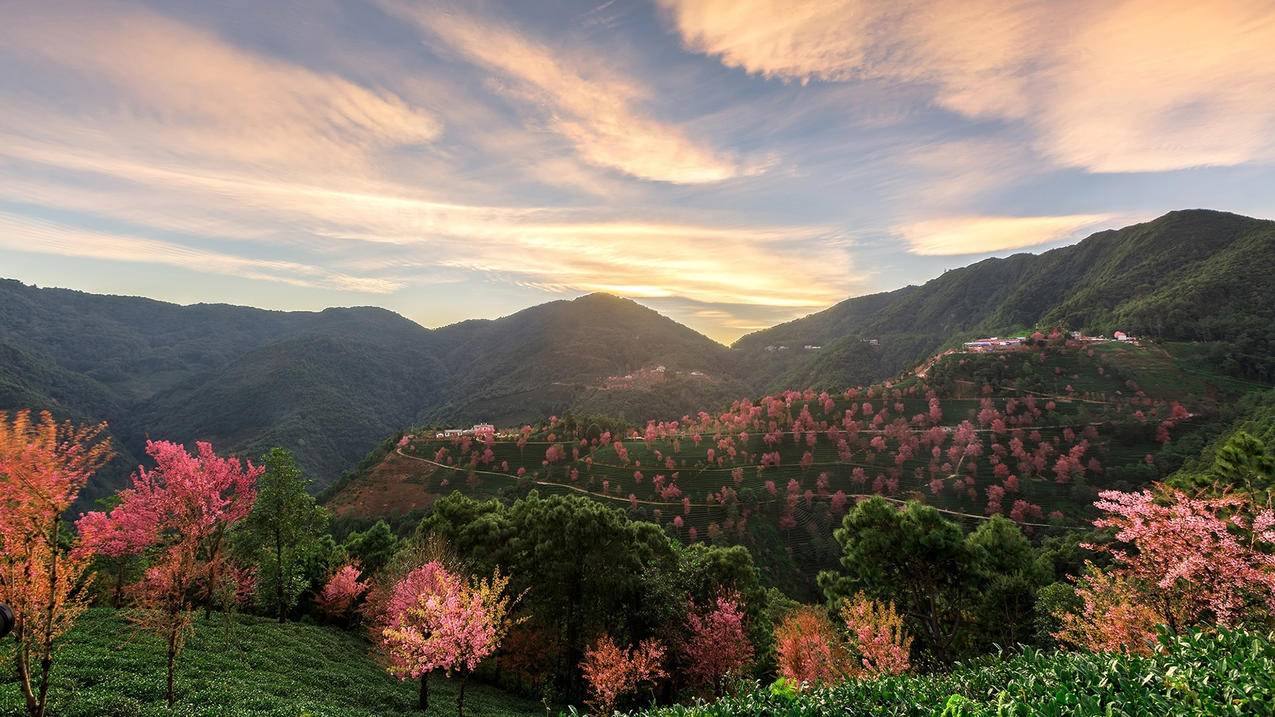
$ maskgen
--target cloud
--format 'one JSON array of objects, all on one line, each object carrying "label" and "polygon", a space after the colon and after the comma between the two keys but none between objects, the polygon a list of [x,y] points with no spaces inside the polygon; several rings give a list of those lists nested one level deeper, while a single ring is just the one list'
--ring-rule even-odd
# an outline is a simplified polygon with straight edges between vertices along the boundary
[{"label": "cloud", "polygon": [[640,106],[651,99],[650,91],[631,78],[621,76],[601,66],[596,55],[581,59],[564,52],[552,50],[496,20],[471,16],[457,10],[445,11],[394,0],[381,0],[380,5],[389,13],[415,25],[432,42],[437,42],[500,78],[507,93],[537,110],[551,129],[572,143],[583,161],[642,179],[680,184],[713,183],[761,171],[763,164],[750,164],[691,139],[678,126],[652,118],[641,111]]},{"label": "cloud", "polygon": [[373,294],[387,294],[402,288],[400,283],[381,278],[352,276],[293,261],[255,259],[186,246],[145,237],[92,230],[17,214],[0,212],[0,246],[10,250],[103,260],[162,265],[199,272],[247,278],[305,287],[318,287]]},{"label": "cloud", "polygon": [[444,129],[435,115],[386,90],[364,86],[343,78],[235,46],[212,33],[135,6],[107,2],[87,6],[71,3],[33,4],[12,8],[0,34],[0,57],[12,61],[11,72],[27,72],[41,80],[8,95],[0,129],[17,138],[67,143],[86,141],[112,145],[114,151],[217,167],[251,165],[291,174],[300,168],[363,171],[374,152],[433,141]]},{"label": "cloud", "polygon": [[1097,172],[1161,171],[1208,165],[1223,166],[1275,159],[1275,64],[1269,57],[1275,42],[1275,14],[1267,0],[1139,0],[1005,3],[998,0],[904,0],[895,4],[861,0],[813,0],[806,2],[711,0],[659,0],[686,47],[751,73],[792,81],[872,81],[929,85],[936,105],[968,117],[1024,123],[1033,130],[1035,148],[1056,163]]},{"label": "cloud", "polygon": [[934,219],[916,222],[902,226],[898,230],[912,253],[922,255],[951,255],[991,253],[1039,245],[1074,237],[1079,231],[1112,220],[1113,214],[1080,214],[1078,215],[1010,217],[1006,216],[968,216]]}]

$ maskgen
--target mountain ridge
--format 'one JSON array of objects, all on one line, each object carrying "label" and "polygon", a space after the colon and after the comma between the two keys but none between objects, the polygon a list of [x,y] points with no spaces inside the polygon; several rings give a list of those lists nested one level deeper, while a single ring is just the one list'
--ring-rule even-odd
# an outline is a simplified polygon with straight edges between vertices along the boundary
[{"label": "mountain ridge", "polygon": [[413,424],[523,423],[566,412],[628,419],[671,418],[777,388],[830,388],[871,383],[909,369],[941,348],[982,332],[999,333],[1047,325],[1107,332],[1118,328],[1165,338],[1213,342],[1220,363],[1235,374],[1272,382],[1275,350],[1275,222],[1208,210],[1185,210],[1122,229],[1099,232],[1072,246],[976,262],[917,285],[848,299],[820,312],[742,337],[729,348],[632,300],[601,293],[543,303],[497,319],[472,319],[433,329],[380,307],[333,307],[319,311],[288,312],[214,303],[179,305],[151,299],[32,287],[10,279],[0,283],[0,409],[46,408],[79,421],[109,420],[121,446],[121,473],[134,466],[148,436],[187,441],[206,438],[229,450],[252,456],[275,444],[295,450],[322,488],[389,434]]}]

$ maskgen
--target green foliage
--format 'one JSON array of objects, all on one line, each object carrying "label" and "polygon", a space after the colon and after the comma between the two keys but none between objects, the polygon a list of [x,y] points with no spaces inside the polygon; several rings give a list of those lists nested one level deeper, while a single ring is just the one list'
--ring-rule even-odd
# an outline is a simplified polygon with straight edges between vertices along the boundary
[{"label": "green foliage", "polygon": [[[404,717],[423,714],[416,710],[416,685],[397,681],[372,657],[370,644],[353,633],[299,623],[279,624],[270,619],[241,617],[199,621],[182,657],[176,706],[170,710],[164,703],[164,646],[151,636],[135,636],[120,613],[98,607],[80,618],[60,649],[50,692],[50,713],[62,717]],[[544,707],[471,681],[466,689],[466,713],[491,717],[544,713]],[[15,679],[6,671],[0,679],[0,717],[18,717],[27,713]],[[437,704],[448,707],[439,714],[450,714],[458,684],[437,677],[431,684]],[[12,658],[12,640],[0,644],[0,655],[8,665]]]},{"label": "green foliage", "polygon": [[833,604],[862,590],[875,599],[895,602],[914,641],[914,649],[923,664],[944,665],[959,657],[985,653],[998,647],[1009,649],[1033,642],[1037,591],[1055,578],[1051,562],[1026,539],[1018,525],[998,515],[966,535],[958,524],[943,517],[934,508],[910,501],[902,510],[880,498],[860,502],[846,517],[834,536],[842,546],[841,571],[824,571],[818,581]]},{"label": "green foliage", "polygon": [[721,590],[737,591],[744,599],[751,637],[763,659],[770,641],[768,598],[747,549],[699,544],[684,547],[669,538],[659,526],[629,519],[621,512],[581,496],[542,496],[534,491],[508,506],[496,500],[480,501],[455,492],[434,502],[431,513],[419,523],[414,539],[440,538],[478,572],[499,568],[513,577],[512,590],[525,593],[522,604],[532,618],[532,625],[553,639],[540,640],[547,653],[540,659],[562,694],[575,698],[581,695],[578,668],[586,647],[605,632],[626,645],[648,637],[668,637],[681,634],[688,599],[705,604]]},{"label": "green foliage", "polygon": [[258,604],[282,622],[303,592],[324,575],[307,574],[307,566],[315,566],[314,558],[322,546],[321,539],[327,532],[328,514],[307,491],[309,481],[304,479],[293,455],[285,449],[275,447],[263,457],[265,471],[258,480],[256,501],[238,536],[240,548],[253,558],[258,566]]},{"label": "green foliage", "polygon": [[829,600],[834,602],[850,597],[862,589],[873,599],[894,601],[903,615],[910,633],[915,637],[915,650],[941,664],[948,663],[958,654],[959,642],[969,639],[965,613],[968,599],[973,590],[974,556],[959,525],[942,517],[933,507],[910,501],[902,511],[879,497],[860,502],[845,518],[833,535],[844,550],[841,559],[843,572],[822,572],[819,582]]},{"label": "green foliage", "polygon": [[350,534],[342,546],[350,558],[357,561],[361,567],[364,578],[375,575],[390,562],[399,547],[399,540],[386,522],[380,519],[367,530]]},{"label": "green foliage", "polygon": [[1268,391],[1249,395],[1240,400],[1236,409],[1238,417],[1231,426],[1230,430],[1204,449],[1198,459],[1188,461],[1185,466],[1168,480],[1169,484],[1191,491],[1217,492],[1240,491],[1250,494],[1260,503],[1268,502],[1275,491],[1275,392]]},{"label": "green foliage", "polygon": [[816,387],[836,383],[837,362],[822,366],[820,352],[790,351],[779,361],[764,346],[820,344],[826,348],[839,341],[877,339],[883,376],[911,368],[943,346],[967,336],[1008,334],[1029,326],[1059,326],[1109,334],[1118,329],[1164,339],[1213,342],[1213,363],[1238,376],[1269,383],[1275,380],[1275,285],[1268,279],[1275,271],[1275,223],[1215,211],[1174,211],[1151,222],[1098,233],[1077,244],[1036,255],[1020,254],[1001,259],[989,259],[945,274],[920,286],[849,299],[824,311],[743,337],[733,346],[765,387],[783,388],[781,376],[797,374]]},{"label": "green foliage", "polygon": [[1048,653],[1031,649],[1004,659],[992,657],[958,665],[949,673],[892,677],[864,681],[850,680],[829,688],[807,690],[797,695],[756,684],[753,689],[714,702],[649,710],[644,714],[663,717],[855,717],[860,715],[1000,717],[1042,715],[1086,717],[1090,715],[1267,715],[1275,711],[1275,636],[1225,630],[1214,633],[1196,633],[1165,639],[1165,652],[1147,658],[1088,653]]}]

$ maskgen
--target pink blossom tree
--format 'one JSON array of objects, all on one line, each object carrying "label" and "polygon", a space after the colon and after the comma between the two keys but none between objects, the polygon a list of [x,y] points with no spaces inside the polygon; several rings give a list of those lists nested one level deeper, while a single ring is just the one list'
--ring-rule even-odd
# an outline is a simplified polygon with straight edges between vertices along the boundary
[{"label": "pink blossom tree", "polygon": [[[1174,489],[1158,498],[1150,489],[1134,493],[1103,491],[1095,505],[1107,513],[1094,523],[1099,528],[1115,528],[1116,545],[1103,548],[1112,556],[1113,566],[1106,572],[1094,568],[1078,581],[1077,592],[1084,606],[1080,615],[1063,615],[1059,639],[1093,649],[1148,650],[1148,609],[1155,614],[1155,624],[1162,624],[1175,633],[1201,625],[1233,626],[1252,614],[1275,613],[1275,515],[1270,508],[1257,508],[1244,497],[1194,498]],[[1140,640],[1127,641],[1127,635],[1142,636]]]},{"label": "pink blossom tree", "polygon": [[315,606],[320,614],[331,620],[343,620],[347,619],[356,601],[370,588],[369,582],[358,579],[361,571],[357,564],[350,563],[339,568],[329,579],[315,599]]},{"label": "pink blossom tree", "polygon": [[106,424],[80,427],[56,422],[47,411],[34,422],[28,411],[20,411],[11,419],[0,411],[0,600],[12,610],[16,676],[29,716],[44,717],[56,642],[72,625],[88,603],[84,588],[93,550],[82,541],[67,540],[63,518],[88,480],[110,457],[110,442],[101,438]]},{"label": "pink blossom tree", "polygon": [[588,704],[597,714],[606,717],[612,714],[621,697],[636,691],[644,685],[654,686],[657,681],[666,676],[663,664],[666,648],[654,639],[644,640],[633,648],[620,648],[609,635],[604,634],[586,651],[581,666],[582,673],[589,686],[591,696]]},{"label": "pink blossom tree", "polygon": [[905,633],[902,616],[898,613],[893,603],[884,603],[870,599],[861,591],[851,599],[843,601],[840,613],[850,634],[851,650],[858,656],[859,664],[855,672],[871,676],[901,674],[909,669],[912,637]]},{"label": "pink blossom tree", "polygon": [[693,605],[686,618],[688,634],[681,649],[689,662],[686,672],[692,683],[717,695],[722,693],[725,680],[743,672],[753,660],[754,650],[745,632],[744,615],[738,595],[725,593],[717,596],[713,604],[706,610],[696,610]]},{"label": "pink blossom tree", "polygon": [[133,478],[131,487],[120,492],[120,503],[106,516],[90,513],[79,520],[86,545],[95,550],[98,542],[116,540],[120,534],[148,537],[153,557],[149,567],[133,591],[137,604],[130,617],[139,628],[158,634],[165,640],[167,661],[166,699],[170,707],[174,701],[174,678],[176,661],[190,629],[194,595],[202,593],[208,610],[225,581],[226,562],[223,548],[227,531],[250,513],[255,496],[255,481],[263,470],[248,463],[246,467],[236,459],[219,457],[208,442],[199,442],[194,455],[179,444],[162,441],[148,441],[146,451],[157,464],[152,471],[140,466]]}]

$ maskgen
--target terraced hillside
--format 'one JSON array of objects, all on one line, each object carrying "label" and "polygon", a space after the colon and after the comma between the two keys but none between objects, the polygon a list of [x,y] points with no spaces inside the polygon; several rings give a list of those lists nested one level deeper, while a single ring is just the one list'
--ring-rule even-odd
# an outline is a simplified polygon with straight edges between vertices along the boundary
[{"label": "terraced hillside", "polygon": [[407,433],[386,457],[336,492],[327,503],[340,517],[407,517],[426,509],[435,498],[457,489],[473,496],[512,498],[531,490],[585,494],[661,525],[682,540],[746,544],[780,584],[802,583],[835,558],[830,529],[852,501],[877,494],[899,502],[915,498],[969,522],[1004,513],[1039,535],[1085,527],[1096,492],[1104,488],[1129,489],[1158,478],[1178,465],[1173,448],[1226,409],[1225,402],[1248,387],[1229,378],[1195,374],[1188,346],[1082,345],[1057,339],[1020,351],[991,354],[949,354],[920,377],[838,392],[787,392],[733,403],[728,409],[621,431],[556,419],[509,434],[439,438],[434,428]]}]

